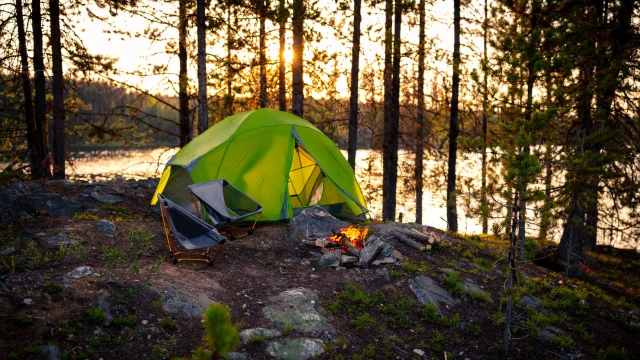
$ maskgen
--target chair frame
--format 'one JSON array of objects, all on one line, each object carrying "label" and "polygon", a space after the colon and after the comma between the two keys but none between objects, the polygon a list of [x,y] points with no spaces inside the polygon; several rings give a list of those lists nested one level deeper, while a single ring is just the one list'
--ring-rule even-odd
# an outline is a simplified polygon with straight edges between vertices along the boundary
[{"label": "chair frame", "polygon": [[[248,227],[233,227],[231,221],[227,220],[226,225],[227,225],[226,229],[219,232],[221,235],[228,236],[230,240],[233,240],[242,238],[252,234],[255,228],[260,217],[261,213],[258,213],[255,220],[250,228]],[[196,210],[199,217],[204,221],[204,214],[200,211],[201,203],[199,199],[190,191],[189,191],[193,204]],[[233,230],[247,230],[244,234],[237,236],[233,234]]]},{"label": "chair frame", "polygon": [[166,207],[162,205],[162,199],[159,199],[160,203],[159,205],[166,237],[170,253],[171,260],[174,265],[181,261],[202,261],[207,263],[208,265],[212,266],[219,254],[224,244],[225,243],[220,243],[212,258],[212,254],[211,247],[207,247],[204,251],[176,251],[174,241],[174,236],[171,230],[171,224],[168,220],[169,215]]}]

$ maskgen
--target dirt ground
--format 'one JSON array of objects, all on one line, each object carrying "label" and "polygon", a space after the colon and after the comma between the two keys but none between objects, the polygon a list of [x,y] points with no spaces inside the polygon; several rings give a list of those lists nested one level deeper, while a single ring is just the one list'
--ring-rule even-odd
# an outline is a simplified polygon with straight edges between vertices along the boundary
[{"label": "dirt ground", "polygon": [[[388,241],[413,264],[423,264],[419,270],[399,265],[390,266],[390,281],[376,274],[376,269],[314,269],[315,258],[308,247],[285,242],[286,223],[260,224],[253,235],[226,243],[213,267],[197,262],[184,262],[174,265],[169,262],[166,241],[160,217],[149,213],[145,197],[127,197],[126,207],[103,209],[97,217],[115,220],[117,229],[114,235],[96,232],[94,219],[53,218],[41,216],[26,220],[10,229],[15,234],[24,233],[54,235],[60,232],[71,234],[92,250],[82,261],[60,262],[52,260],[38,264],[34,269],[10,272],[5,268],[0,273],[13,286],[9,296],[0,298],[0,358],[38,359],[40,355],[32,349],[39,345],[56,344],[68,359],[146,359],[188,357],[202,343],[203,331],[200,319],[168,315],[161,305],[160,294],[169,286],[194,294],[202,294],[214,301],[229,305],[233,322],[240,328],[275,327],[261,312],[270,297],[289,289],[304,287],[315,291],[324,307],[334,305],[327,316],[337,331],[337,339],[325,340],[325,353],[318,357],[325,359],[402,359],[419,358],[413,349],[422,349],[428,358],[445,359],[492,359],[501,357],[504,332],[504,325],[497,314],[505,311],[504,297],[505,275],[496,269],[506,265],[487,250],[481,250],[474,255],[491,263],[491,269],[480,268],[464,253],[475,246],[460,239],[431,252],[417,251],[393,240]],[[610,301],[590,293],[586,295],[587,308],[561,307],[555,313],[565,317],[551,322],[566,334],[545,342],[525,325],[526,310],[516,306],[516,328],[512,332],[510,357],[519,359],[542,358],[606,358],[607,347],[623,348],[627,359],[640,358],[640,332],[615,316],[617,303],[640,308],[632,293],[623,301],[616,302],[621,294],[612,294]],[[444,318],[427,320],[421,304],[407,300],[415,298],[406,282],[419,274],[441,279],[443,267],[452,268],[481,286],[491,295],[492,303],[486,303],[466,294],[456,295],[460,304],[442,310]],[[120,277],[116,282],[96,275],[105,273],[103,246],[129,248],[129,232],[137,228],[152,232],[151,247],[141,257],[139,274],[119,268]],[[583,283],[562,284],[562,276],[529,263],[523,266],[522,281],[541,285],[532,290],[540,297],[558,287],[584,288]],[[113,316],[124,319],[135,314],[134,324],[104,326],[89,319],[88,310],[95,308],[98,296],[108,294]],[[349,311],[349,300],[338,301],[345,286],[353,283],[366,294],[379,293],[384,304],[369,309],[356,306]],[[71,280],[61,290],[55,286],[66,273],[82,265],[90,266],[96,274]],[[263,341],[237,347],[250,359],[268,359]],[[366,312],[377,322],[357,329],[353,322]],[[382,312],[382,306],[397,304],[404,312]],[[146,270],[162,257],[158,275]],[[16,251],[25,251],[27,242],[21,242]],[[282,338],[302,337],[294,331]],[[336,310],[335,304],[345,304],[345,311]],[[531,326],[540,329],[546,320]],[[33,305],[24,304],[25,299],[32,299]],[[637,273],[639,265],[628,270]]]}]

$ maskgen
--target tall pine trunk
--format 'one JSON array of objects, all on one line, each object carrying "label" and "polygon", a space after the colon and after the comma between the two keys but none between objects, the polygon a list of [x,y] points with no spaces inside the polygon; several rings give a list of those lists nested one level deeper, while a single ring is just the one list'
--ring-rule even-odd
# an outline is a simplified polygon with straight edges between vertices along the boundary
[{"label": "tall pine trunk", "polygon": [[419,34],[418,55],[417,102],[417,131],[415,167],[415,172],[414,174],[416,190],[416,223],[422,224],[423,190],[423,161],[424,113],[424,86],[425,40],[425,0],[420,0],[419,7]]},{"label": "tall pine trunk", "polygon": [[383,196],[382,213],[383,221],[392,220],[395,218],[395,201],[391,199],[391,193],[395,194],[395,187],[391,188],[391,153],[392,141],[391,136],[393,120],[392,80],[393,38],[393,0],[385,0],[385,13],[384,60],[383,80],[384,86],[383,112],[384,124],[383,155]]},{"label": "tall pine trunk", "polygon": [[198,68],[197,72],[198,76],[198,134],[201,134],[208,129],[208,114],[207,91],[206,66],[206,0],[197,0],[197,45],[198,49],[197,56],[197,64]]},{"label": "tall pine trunk", "polygon": [[187,25],[187,0],[179,0],[179,106],[180,140],[180,148],[184,147],[191,139],[191,125],[189,115],[188,83],[187,66],[187,52],[186,47]]},{"label": "tall pine trunk", "polygon": [[227,11],[227,39],[226,48],[227,52],[226,57],[226,83],[227,91],[224,100],[223,106],[225,115],[229,116],[233,114],[233,106],[234,98],[232,90],[234,71],[232,63],[232,59],[231,52],[235,39],[234,38],[234,32],[232,29],[231,18],[232,20],[231,11],[232,13],[231,4],[228,4]]},{"label": "tall pine trunk", "polygon": [[53,76],[52,80],[53,96],[53,120],[54,124],[53,131],[53,158],[54,162],[53,175],[55,179],[65,179],[65,124],[66,116],[64,106],[64,84],[62,63],[60,21],[60,15],[59,0],[50,0],[49,5],[50,10],[51,30],[52,60],[52,68]]},{"label": "tall pine trunk", "polygon": [[457,151],[457,140],[459,133],[459,114],[458,103],[459,91],[460,53],[460,0],[454,0],[454,44],[451,106],[449,126],[449,148],[448,161],[447,184],[447,230],[454,232],[458,231],[456,194],[456,173]]},{"label": "tall pine trunk", "polygon": [[303,67],[303,36],[304,14],[304,0],[293,0],[293,15],[292,19],[293,41],[293,53],[292,76],[292,113],[303,118],[304,90]]},{"label": "tall pine trunk", "polygon": [[260,72],[259,81],[260,85],[259,94],[259,107],[264,108],[268,107],[267,90],[266,63],[266,6],[264,2],[266,0],[259,0],[258,4],[259,8],[259,21],[260,25],[259,32],[259,62]]},{"label": "tall pine trunk", "polygon": [[349,128],[348,137],[348,162],[355,171],[357,144],[358,120],[358,84],[359,64],[360,42],[361,7],[361,0],[354,0],[354,11],[352,59],[351,75],[350,94]]},{"label": "tall pine trunk", "polygon": [[287,16],[285,5],[285,0],[280,0],[278,9],[279,31],[279,60],[278,83],[278,102],[280,111],[287,111],[286,92],[286,85],[285,74],[286,76],[285,57],[284,55],[285,51],[286,25]]},{"label": "tall pine trunk", "polygon": [[34,159],[42,170],[42,173],[37,174],[37,178],[42,178],[50,176],[49,168],[43,165],[49,153],[48,148],[48,127],[46,115],[46,86],[43,50],[42,17],[40,0],[32,0],[32,14],[33,44],[34,48],[33,53],[34,73],[35,71],[34,82],[35,95],[34,100],[34,117],[36,132],[38,149],[41,150],[37,153],[38,158]]},{"label": "tall pine trunk", "polygon": [[483,39],[483,61],[482,65],[483,71],[483,87],[482,120],[483,147],[482,156],[481,185],[481,208],[482,230],[483,234],[488,234],[488,222],[489,212],[487,198],[487,153],[488,137],[487,128],[488,84],[488,53],[487,46],[488,24],[488,0],[485,0],[484,5]]},{"label": "tall pine trunk", "polygon": [[29,72],[28,56],[26,46],[26,37],[24,25],[23,8],[22,0],[16,0],[15,6],[16,8],[16,22],[18,33],[19,50],[21,66],[22,68],[20,73],[24,99],[25,122],[26,126],[27,136],[28,156],[30,168],[31,178],[36,179],[42,177],[43,169],[41,159],[39,162],[41,149],[39,149],[34,118],[33,98]]}]

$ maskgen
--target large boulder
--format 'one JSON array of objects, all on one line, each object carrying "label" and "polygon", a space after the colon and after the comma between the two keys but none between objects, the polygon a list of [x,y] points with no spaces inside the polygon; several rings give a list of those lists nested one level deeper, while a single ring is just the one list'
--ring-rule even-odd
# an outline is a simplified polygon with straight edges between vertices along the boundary
[{"label": "large boulder", "polygon": [[270,304],[262,309],[264,316],[272,321],[277,327],[281,329],[289,326],[295,330],[314,336],[332,337],[336,331],[335,329],[322,314],[326,311],[318,305],[319,299],[317,295],[311,290],[304,288],[298,288],[285,291],[276,296],[269,298]]},{"label": "large boulder", "polygon": [[333,235],[332,230],[341,228],[348,227],[349,223],[337,219],[330,214],[323,208],[319,206],[314,206],[304,210],[290,221],[288,231],[285,237],[287,241],[297,243],[304,239],[315,238],[325,239]]},{"label": "large boulder", "polygon": [[160,295],[163,301],[163,309],[168,312],[173,314],[190,318],[201,318],[206,308],[215,302],[203,293],[196,293],[188,292],[184,290],[168,286],[161,288]]},{"label": "large boulder", "polygon": [[78,202],[65,198],[54,192],[46,189],[40,189],[18,196],[14,201],[14,209],[19,212],[22,211],[31,214],[47,213],[49,216],[56,217],[70,217],[82,211],[82,207]]},{"label": "large boulder", "polygon": [[431,277],[421,275],[416,277],[415,279],[410,279],[408,282],[411,289],[420,303],[425,304],[432,302],[435,303],[438,308],[438,312],[440,313],[440,304],[444,304],[451,307],[459,302],[449,294],[448,291],[439,286],[437,282]]},{"label": "large boulder", "polygon": [[307,338],[298,338],[298,339],[275,341],[269,344],[266,350],[267,354],[279,360],[305,360],[319,355],[324,352],[323,347],[324,343],[320,340]]}]

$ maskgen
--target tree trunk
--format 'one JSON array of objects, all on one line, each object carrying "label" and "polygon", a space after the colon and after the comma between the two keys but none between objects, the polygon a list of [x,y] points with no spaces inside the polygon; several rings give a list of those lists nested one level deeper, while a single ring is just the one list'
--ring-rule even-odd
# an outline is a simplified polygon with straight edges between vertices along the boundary
[{"label": "tree trunk", "polygon": [[292,76],[292,113],[300,117],[303,117],[304,91],[303,68],[303,40],[304,8],[304,0],[293,0],[293,15],[292,19],[293,31],[293,53]]},{"label": "tree trunk", "polygon": [[231,19],[232,19],[231,13],[232,9],[229,3],[227,10],[227,52],[226,56],[227,68],[227,74],[226,82],[227,90],[223,107],[225,115],[229,116],[233,115],[233,106],[234,98],[232,90],[234,71],[232,64],[232,59],[231,52],[234,41],[234,33],[232,29]]},{"label": "tree trunk", "polygon": [[395,220],[395,211],[393,211],[395,205],[395,201],[391,199],[391,193],[395,194],[395,188],[391,188],[391,167],[392,157],[391,152],[393,115],[392,92],[392,62],[393,40],[393,0],[385,0],[385,25],[384,48],[385,51],[383,79],[384,85],[384,102],[383,106],[384,128],[383,153],[383,196],[382,213],[383,221],[391,220]]},{"label": "tree trunk", "polygon": [[357,145],[358,119],[358,85],[359,63],[360,41],[361,7],[361,0],[354,0],[354,14],[353,33],[352,64],[351,73],[350,96],[349,126],[348,141],[348,161],[351,167],[355,171]]},{"label": "tree trunk", "polygon": [[32,0],[32,17],[33,39],[34,48],[33,53],[34,73],[35,71],[34,82],[35,93],[34,102],[34,117],[36,132],[38,149],[40,150],[37,154],[40,158],[34,159],[42,168],[42,173],[37,174],[39,178],[49,177],[50,173],[49,168],[43,165],[49,153],[48,148],[48,127],[46,115],[46,85],[43,52],[42,19],[40,0]]},{"label": "tree trunk", "polygon": [[206,0],[197,0],[197,37],[198,51],[197,55],[198,69],[198,134],[201,134],[207,130],[208,126],[208,113],[206,67],[206,4]]},{"label": "tree trunk", "polygon": [[53,174],[53,178],[58,179],[65,179],[65,124],[66,116],[64,106],[64,84],[62,63],[60,21],[60,15],[59,0],[50,0],[49,4],[51,21],[52,66],[53,74],[52,84],[53,92],[53,119],[54,123],[53,136],[53,157],[54,163]]},{"label": "tree trunk", "polygon": [[538,237],[541,239],[546,239],[547,237],[549,228],[551,224],[551,204],[552,200],[551,196],[552,178],[551,156],[552,148],[551,141],[547,139],[546,144],[546,148],[544,158],[545,176],[544,174],[545,191],[545,195],[543,203],[543,208],[541,212],[541,217],[539,235]]},{"label": "tree trunk", "polygon": [[188,93],[187,56],[186,44],[187,28],[187,0],[180,0],[179,3],[179,82],[179,98],[180,148],[184,147],[191,139],[191,125],[189,115],[189,104]]},{"label": "tree trunk", "polygon": [[460,60],[460,0],[454,0],[454,42],[453,65],[452,91],[451,102],[451,109],[449,127],[449,147],[448,164],[447,187],[447,230],[454,232],[458,232],[456,195],[456,173],[457,151],[457,140],[459,133],[459,122],[458,118],[459,114],[458,103]]},{"label": "tree trunk", "polygon": [[259,107],[264,108],[268,107],[267,90],[266,60],[266,7],[265,0],[258,0],[259,24],[259,47],[260,77],[259,81],[260,85],[259,94]]},{"label": "tree trunk", "polygon": [[417,131],[415,169],[416,203],[416,223],[421,224],[423,216],[422,212],[423,202],[423,164],[424,110],[424,89],[425,45],[425,0],[420,0],[419,7],[419,35],[418,56],[417,103]]},{"label": "tree trunk", "polygon": [[279,67],[278,78],[279,90],[278,95],[279,111],[286,111],[287,109],[286,95],[285,68],[285,55],[284,57],[285,49],[286,23],[287,17],[285,5],[285,0],[280,0],[278,13],[279,21]]},{"label": "tree trunk", "polygon": [[488,137],[487,128],[488,84],[488,52],[487,48],[488,18],[488,0],[485,0],[484,5],[483,39],[483,62],[482,66],[483,70],[483,83],[482,124],[483,144],[482,159],[481,182],[481,198],[480,202],[481,206],[482,231],[483,235],[488,233],[488,222],[489,212],[487,198],[487,143]]},{"label": "tree trunk", "polygon": [[25,120],[27,135],[28,157],[29,161],[31,178],[35,180],[42,177],[43,171],[42,163],[40,159],[41,150],[38,146],[38,139],[34,119],[33,98],[29,73],[28,56],[26,46],[26,38],[24,25],[23,8],[22,0],[16,0],[16,21],[18,33],[19,50],[21,66],[22,68],[20,73],[24,99]]},{"label": "tree trunk", "polygon": [[583,249],[587,251],[591,251],[595,252],[597,249],[597,229],[599,216],[598,215],[599,188],[597,184],[591,184],[589,188],[589,192],[593,198],[589,202],[586,207],[585,216],[585,236]]}]

